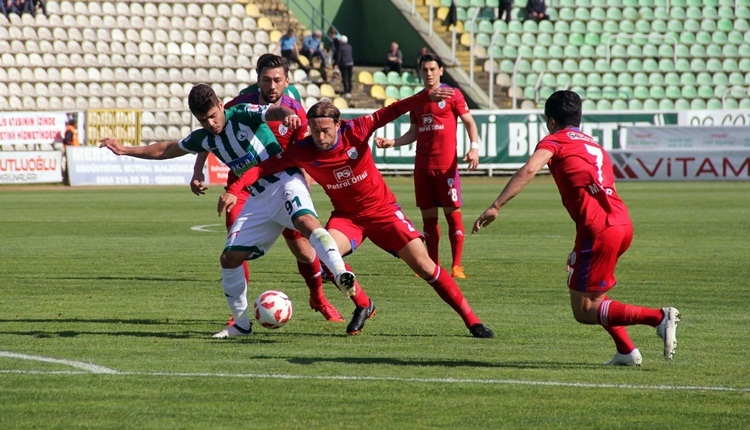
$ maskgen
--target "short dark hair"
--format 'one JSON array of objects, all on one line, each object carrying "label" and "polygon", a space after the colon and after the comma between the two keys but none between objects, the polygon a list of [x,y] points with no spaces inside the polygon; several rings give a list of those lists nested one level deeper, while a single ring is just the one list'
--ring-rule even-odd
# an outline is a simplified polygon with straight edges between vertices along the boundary
[{"label": "short dark hair", "polygon": [[557,124],[562,127],[570,126],[579,127],[581,123],[582,115],[582,100],[578,94],[569,90],[560,90],[553,93],[546,101],[544,111],[546,117],[554,119]]},{"label": "short dark hair", "polygon": [[283,57],[273,54],[268,53],[260,56],[257,61],[256,66],[256,70],[259,76],[266,68],[272,69],[276,68],[283,67],[285,75],[288,76],[289,68],[289,63],[287,59]]},{"label": "short dark hair", "polygon": [[191,90],[188,97],[188,103],[190,111],[194,114],[205,114],[215,106],[219,105],[220,101],[211,86],[205,83],[201,83],[194,86]]},{"label": "short dark hair", "polygon": [[444,64],[441,58],[435,54],[431,53],[421,55],[418,60],[418,66],[421,71],[421,68],[424,63],[433,61],[437,63],[440,68],[444,68]]},{"label": "short dark hair", "polygon": [[338,122],[341,114],[339,109],[331,102],[327,100],[323,100],[311,106],[307,112],[307,116],[308,120],[318,118],[332,118],[334,122]]}]

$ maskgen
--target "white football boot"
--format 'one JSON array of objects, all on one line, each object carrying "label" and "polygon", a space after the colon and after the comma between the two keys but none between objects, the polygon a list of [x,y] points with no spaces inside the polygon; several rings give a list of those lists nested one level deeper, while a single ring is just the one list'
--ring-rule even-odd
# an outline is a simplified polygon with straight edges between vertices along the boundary
[{"label": "white football boot", "polygon": [[675,307],[664,307],[662,309],[664,316],[660,324],[656,328],[656,333],[664,341],[664,357],[668,360],[672,360],[677,346],[676,333],[676,326],[680,319],[680,313]]},{"label": "white football boot", "polygon": [[603,363],[606,365],[633,366],[639,367],[642,363],[642,357],[637,347],[627,354],[624,354],[617,352],[614,356],[610,361]]}]

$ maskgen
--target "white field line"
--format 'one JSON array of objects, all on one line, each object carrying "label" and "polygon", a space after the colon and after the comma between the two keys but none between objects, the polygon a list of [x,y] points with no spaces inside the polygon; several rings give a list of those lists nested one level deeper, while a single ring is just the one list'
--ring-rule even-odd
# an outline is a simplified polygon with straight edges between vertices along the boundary
[{"label": "white field line", "polygon": [[0,357],[5,357],[48,362],[62,364],[82,369],[87,371],[48,371],[26,370],[0,370],[0,374],[50,375],[109,374],[120,376],[137,376],[191,378],[223,378],[258,379],[303,380],[350,381],[387,381],[407,383],[473,384],[492,385],[548,386],[554,387],[620,389],[678,391],[704,391],[750,393],[750,388],[707,386],[651,385],[621,384],[606,384],[575,382],[543,381],[504,379],[474,379],[452,378],[411,378],[360,376],[306,375],[272,374],[184,372],[123,372],[100,366],[69,360],[64,360],[0,351]]},{"label": "white field line", "polygon": [[[195,231],[215,233],[220,232],[225,232],[226,230],[224,224],[210,224],[206,225],[199,225],[191,227],[191,230]],[[213,229],[217,227],[219,228],[217,229]]]}]

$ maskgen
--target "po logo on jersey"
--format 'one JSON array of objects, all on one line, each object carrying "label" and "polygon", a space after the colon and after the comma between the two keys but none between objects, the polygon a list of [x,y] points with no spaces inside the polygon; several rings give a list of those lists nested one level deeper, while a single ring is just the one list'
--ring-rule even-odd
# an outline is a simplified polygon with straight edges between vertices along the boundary
[{"label": "po logo on jersey", "polygon": [[434,122],[432,114],[426,114],[422,116],[422,123],[425,125],[430,125]]},{"label": "po logo on jersey", "polygon": [[337,182],[346,182],[355,175],[353,173],[349,166],[345,166],[345,167],[338,169],[334,170],[333,172]]},{"label": "po logo on jersey", "polygon": [[438,102],[438,107],[441,109],[445,108],[446,104],[445,100],[440,100],[442,101]]},{"label": "po logo on jersey", "polygon": [[346,152],[348,157],[353,160],[357,159],[358,157],[358,152],[356,148],[349,148]]},{"label": "po logo on jersey", "polygon": [[246,131],[244,130],[239,130],[236,135],[237,140],[239,141],[243,141],[247,140],[248,136]]}]

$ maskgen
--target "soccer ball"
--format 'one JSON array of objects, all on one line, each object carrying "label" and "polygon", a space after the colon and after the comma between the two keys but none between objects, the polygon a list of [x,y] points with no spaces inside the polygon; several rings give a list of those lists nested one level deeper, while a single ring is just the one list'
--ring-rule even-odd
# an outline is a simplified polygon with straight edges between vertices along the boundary
[{"label": "soccer ball", "polygon": [[264,327],[270,329],[277,329],[282,327],[289,321],[292,316],[293,311],[292,306],[292,302],[286,294],[277,290],[269,290],[260,294],[254,303],[254,315],[256,320]]}]

